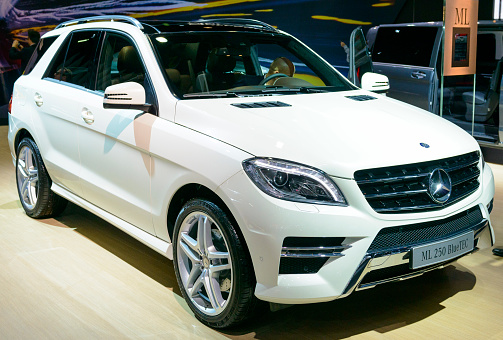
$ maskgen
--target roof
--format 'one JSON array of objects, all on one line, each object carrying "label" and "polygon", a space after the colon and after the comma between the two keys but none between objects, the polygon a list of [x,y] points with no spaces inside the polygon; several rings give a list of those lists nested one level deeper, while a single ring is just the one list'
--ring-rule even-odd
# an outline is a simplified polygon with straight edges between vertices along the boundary
[{"label": "roof", "polygon": [[278,32],[278,30],[272,26],[258,20],[237,18],[227,18],[209,19],[194,21],[145,20],[141,22],[134,18],[128,16],[114,15],[107,15],[105,16],[99,16],[80,18],[64,22],[58,25],[56,29],[87,23],[106,22],[117,22],[128,23],[134,26],[148,34],[166,32],[208,31],[226,31],[230,30],[237,31],[257,31]]}]

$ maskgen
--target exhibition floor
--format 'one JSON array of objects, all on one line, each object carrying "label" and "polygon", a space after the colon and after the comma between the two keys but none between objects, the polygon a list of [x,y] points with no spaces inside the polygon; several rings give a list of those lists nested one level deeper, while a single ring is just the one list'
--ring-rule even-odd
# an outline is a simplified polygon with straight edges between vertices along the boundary
[{"label": "exhibition floor", "polygon": [[[204,326],[195,320],[177,288],[172,262],[158,254],[92,214],[71,204],[60,218],[35,220],[26,216],[18,200],[15,182],[15,173],[7,143],[7,126],[0,127],[0,339],[226,339],[331,339],[352,337],[362,339],[503,339],[503,257],[492,256],[491,249],[486,249],[461,259],[455,265],[428,273],[415,279],[394,283],[355,293],[347,298],[327,303],[295,306],[274,313],[268,312],[237,329],[218,332]],[[503,165],[491,164],[496,180],[496,195],[491,219],[496,235],[498,245],[503,246]]]}]

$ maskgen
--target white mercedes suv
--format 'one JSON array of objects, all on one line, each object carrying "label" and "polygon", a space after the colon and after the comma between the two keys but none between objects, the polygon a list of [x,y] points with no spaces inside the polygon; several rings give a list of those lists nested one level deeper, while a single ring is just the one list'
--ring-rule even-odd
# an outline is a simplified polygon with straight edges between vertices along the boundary
[{"label": "white mercedes suv", "polygon": [[[173,260],[177,279],[186,302],[200,321],[217,329],[237,324],[251,315],[260,299],[274,306],[327,301],[347,296],[354,291],[423,274],[495,242],[489,217],[494,195],[494,178],[474,139],[455,125],[430,113],[375,93],[357,88],[318,55],[292,36],[259,21],[226,19],[191,22],[141,22],[126,16],[84,18],[64,23],[43,36],[23,76],[16,82],[10,109],[8,138],[15,168],[20,201],[27,215],[37,219],[62,213],[68,200],[90,211]],[[380,88],[380,77],[369,73],[361,80],[362,88]]]}]

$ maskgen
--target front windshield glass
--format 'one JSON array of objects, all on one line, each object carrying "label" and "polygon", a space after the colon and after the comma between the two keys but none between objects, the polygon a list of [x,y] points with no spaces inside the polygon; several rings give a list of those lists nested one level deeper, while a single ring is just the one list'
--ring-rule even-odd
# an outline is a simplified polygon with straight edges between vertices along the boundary
[{"label": "front windshield glass", "polygon": [[158,34],[151,37],[171,88],[180,98],[200,98],[238,96],[243,95],[312,93],[350,90],[355,88],[328,64],[295,39],[280,34],[245,32],[192,32],[188,33],[174,33]]}]

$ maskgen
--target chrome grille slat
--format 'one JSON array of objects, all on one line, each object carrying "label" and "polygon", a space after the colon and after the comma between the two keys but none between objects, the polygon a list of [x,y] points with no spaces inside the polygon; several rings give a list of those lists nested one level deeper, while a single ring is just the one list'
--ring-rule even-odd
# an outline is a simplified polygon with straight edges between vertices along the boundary
[{"label": "chrome grille slat", "polygon": [[388,197],[407,196],[412,195],[420,193],[427,193],[427,190],[425,189],[421,189],[423,190],[415,190],[399,192],[386,193],[380,194],[367,194],[366,197],[367,199],[379,197]]},{"label": "chrome grille slat", "polygon": [[[480,157],[479,151],[463,155],[434,161],[382,168],[355,171],[354,178],[371,207],[378,213],[400,213],[415,212],[438,209],[456,202],[476,191],[480,185],[479,181],[480,171],[478,167]],[[442,169],[448,173],[451,178],[452,186],[452,193],[448,201],[443,204],[437,203],[432,200],[428,192],[430,173],[436,169]]]},{"label": "chrome grille slat", "polygon": [[433,204],[428,204],[430,205],[420,205],[412,207],[407,207],[401,208],[403,207],[389,208],[384,208],[380,209],[378,208],[374,208],[375,211],[379,213],[400,212],[409,212],[420,211],[428,209],[431,209],[437,207]]},{"label": "chrome grille slat", "polygon": [[474,174],[469,177],[464,178],[456,181],[452,181],[452,185],[458,185],[462,183],[464,183],[477,178],[480,174],[480,172]]},{"label": "chrome grille slat", "polygon": [[478,159],[468,164],[463,164],[455,167],[444,169],[445,170],[448,172],[456,171],[457,170],[468,167],[479,164],[478,163]]},{"label": "chrome grille slat", "polygon": [[398,181],[404,181],[411,180],[423,177],[429,175],[429,173],[420,173],[422,174],[405,176],[399,177],[395,177],[382,179],[362,180],[357,183],[361,184],[384,183]]}]

